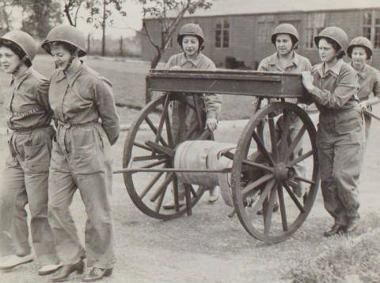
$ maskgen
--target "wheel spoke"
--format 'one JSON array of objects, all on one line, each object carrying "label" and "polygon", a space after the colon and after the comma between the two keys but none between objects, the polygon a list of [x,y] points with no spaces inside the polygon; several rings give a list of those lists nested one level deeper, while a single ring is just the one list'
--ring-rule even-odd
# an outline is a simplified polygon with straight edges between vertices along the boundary
[{"label": "wheel spoke", "polygon": [[273,155],[274,160],[278,161],[279,160],[279,156],[277,144],[276,130],[275,127],[273,117],[269,117],[268,119],[268,123],[270,132],[271,139],[271,143]]},{"label": "wheel spoke", "polygon": [[142,200],[151,189],[154,185],[159,179],[163,174],[165,172],[160,172],[156,174],[156,175],[149,183],[145,188],[143,192],[139,196],[141,200]]},{"label": "wheel spoke", "polygon": [[280,147],[281,159],[283,160],[285,155],[287,154],[287,142],[289,131],[289,125],[290,123],[287,112],[285,111],[284,110],[283,117],[283,125],[281,129],[281,134]]},{"label": "wheel spoke", "polygon": [[143,161],[156,160],[156,159],[161,160],[167,158],[167,156],[165,155],[149,155],[145,156],[137,156],[133,157],[133,162],[139,161]]},{"label": "wheel spoke", "polygon": [[150,200],[153,202],[155,202],[160,195],[164,193],[167,187],[172,181],[174,177],[174,173],[170,172],[166,177],[162,184],[159,186],[154,194],[151,198]]},{"label": "wheel spoke", "polygon": [[[276,189],[273,188],[270,193],[269,201],[267,206],[266,210],[264,209],[264,233],[267,237],[269,235],[271,227],[272,221],[272,217],[274,204],[276,199]],[[276,185],[274,186],[277,186],[277,182]]]},{"label": "wheel spoke", "polygon": [[155,143],[151,141],[146,141],[146,145],[147,145],[153,149],[156,152],[162,153],[171,157],[174,157],[174,150],[168,147],[163,146],[157,143]]},{"label": "wheel spoke", "polygon": [[162,143],[161,144],[167,147],[168,145],[167,143],[163,138],[158,132],[158,130],[151,120],[150,121],[149,117],[145,117],[145,120],[155,135],[158,136],[158,140]]},{"label": "wheel spoke", "polygon": [[252,192],[252,191],[257,190],[258,187],[271,180],[275,177],[274,176],[273,174],[269,174],[263,176],[251,183],[246,186],[242,191],[243,199],[244,199],[249,196]]},{"label": "wheel spoke", "polygon": [[135,141],[134,140],[133,144],[138,147],[146,150],[152,152],[152,149],[147,146],[144,145]]},{"label": "wheel spoke", "polygon": [[305,211],[305,210],[301,203],[300,203],[290,187],[285,183],[283,183],[283,185],[291,198],[301,212],[304,213]]},{"label": "wheel spoke", "polygon": [[159,122],[159,125],[157,130],[155,142],[157,143],[160,140],[165,119],[167,115],[169,102],[170,102],[169,97],[168,95],[167,95],[164,102],[163,109]]},{"label": "wheel spoke", "polygon": [[301,140],[303,136],[306,131],[306,127],[304,124],[301,129],[299,131],[289,147],[286,153],[285,160],[285,162],[289,162],[288,161],[290,157]]},{"label": "wheel spoke", "polygon": [[165,163],[168,161],[165,159],[161,160],[158,161],[154,162],[153,162],[147,165],[140,167],[143,168],[151,168]]},{"label": "wheel spoke", "polygon": [[264,201],[267,197],[271,191],[275,183],[275,180],[271,180],[266,184],[265,188],[261,193],[258,201],[254,203],[254,205],[252,208],[252,215],[256,215],[257,211],[261,208],[264,202]]},{"label": "wheel spoke", "polygon": [[282,222],[283,231],[288,231],[288,225],[287,220],[286,209],[285,205],[283,192],[282,187],[280,184],[277,188],[278,192],[278,197],[280,209],[281,216]]},{"label": "wheel spoke", "polygon": [[158,202],[155,209],[155,210],[158,214],[160,210],[161,209],[164,197],[167,190],[167,187],[165,187],[159,198]]},{"label": "wheel spoke", "polygon": [[311,180],[297,176],[294,177],[295,180],[305,182],[309,184],[313,185],[316,183],[312,180]]},{"label": "wheel spoke", "polygon": [[273,173],[273,168],[267,166],[260,163],[255,162],[253,161],[247,160],[243,160],[242,162],[243,164],[251,166],[257,168],[262,169],[269,172]]},{"label": "wheel spoke", "polygon": [[313,155],[313,151],[311,150],[306,153],[296,158],[291,161],[290,162],[288,165],[290,167],[292,167],[298,163],[301,162],[309,157]]},{"label": "wheel spoke", "polygon": [[169,147],[172,148],[174,148],[174,144],[172,131],[169,115],[168,111],[166,114],[165,121],[167,135]]},{"label": "wheel spoke", "polygon": [[267,150],[264,145],[262,140],[255,131],[253,131],[252,136],[257,144],[258,148],[259,151],[263,154],[265,158],[269,161],[270,165],[273,165],[274,163],[273,159],[272,158]]}]

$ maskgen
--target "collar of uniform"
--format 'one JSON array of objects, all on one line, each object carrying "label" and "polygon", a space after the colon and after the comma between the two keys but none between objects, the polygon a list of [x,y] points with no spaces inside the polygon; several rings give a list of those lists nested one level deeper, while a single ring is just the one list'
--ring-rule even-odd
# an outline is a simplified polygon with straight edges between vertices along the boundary
[{"label": "collar of uniform", "polygon": [[13,85],[15,89],[18,89],[22,82],[30,76],[32,72],[32,67],[29,67],[22,73],[17,77],[12,76],[11,85]]},{"label": "collar of uniform", "polygon": [[331,68],[326,71],[324,71],[325,67],[325,63],[322,63],[316,66],[318,72],[321,78],[325,77],[328,74],[330,73],[331,74],[334,76],[338,76],[342,67],[343,63],[344,63],[343,59],[339,59],[335,65]]},{"label": "collar of uniform", "polygon": [[[367,77],[367,74],[369,69],[367,65],[368,64],[364,64],[364,65],[362,69],[358,71],[359,70],[354,69],[360,78],[363,79]],[[351,62],[351,65],[353,68],[352,64]]]},{"label": "collar of uniform", "polygon": [[192,65],[197,66],[199,65],[201,58],[201,53],[198,53],[197,57],[194,59],[193,59],[186,57],[185,53],[181,53],[181,55],[179,59],[180,59],[179,62],[180,66],[182,66],[188,62],[190,62]]},{"label": "collar of uniform", "polygon": [[[268,64],[272,66],[275,66],[280,68],[279,60],[277,51],[276,53],[272,54],[268,59]],[[300,59],[298,54],[294,51],[293,52],[293,56],[289,64],[284,68],[287,68],[291,66],[298,66],[299,64]]]},{"label": "collar of uniform", "polygon": [[70,85],[74,84],[73,83],[79,75],[83,68],[83,64],[85,64],[81,61],[80,60],[80,64],[76,65],[72,65],[65,71],[65,75]]}]

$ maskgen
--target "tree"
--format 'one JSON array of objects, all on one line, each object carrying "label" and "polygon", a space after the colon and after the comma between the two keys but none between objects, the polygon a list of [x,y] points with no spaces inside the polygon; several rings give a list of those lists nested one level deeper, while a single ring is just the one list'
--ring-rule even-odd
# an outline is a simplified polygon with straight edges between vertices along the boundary
[{"label": "tree", "polygon": [[110,17],[114,11],[119,12],[122,16],[126,16],[126,12],[124,11],[123,7],[127,0],[65,0],[64,13],[66,17],[71,25],[75,26],[77,25],[78,13],[81,8],[87,10],[89,13],[86,19],[87,22],[93,24],[97,28],[102,28],[102,56],[105,56],[105,52],[106,46],[105,47],[106,39],[105,37],[106,33],[106,26],[113,23]]},{"label": "tree", "polygon": [[19,1],[21,6],[23,10],[23,15],[22,28],[23,30],[40,38],[45,38],[50,29],[57,24],[62,22],[62,18],[61,7],[60,1],[56,0],[46,0],[42,1],[28,0]]},{"label": "tree", "polygon": [[21,27],[25,31],[39,38],[44,38],[50,29],[56,24],[61,22],[60,4],[59,0],[46,0],[42,1],[26,0],[0,0],[0,22],[3,29],[6,32],[16,27]]},{"label": "tree", "polygon": [[[212,5],[213,0],[138,0],[143,6],[143,14],[145,19],[148,16],[156,18],[160,24],[161,32],[161,41],[157,44],[153,39],[151,34],[149,31],[145,21],[143,23],[143,30],[149,41],[156,51],[156,54],[151,63],[151,68],[153,69],[157,66],[173,35],[181,20],[186,13],[192,14],[199,9],[209,9]],[[174,15],[170,18],[169,14]]]}]

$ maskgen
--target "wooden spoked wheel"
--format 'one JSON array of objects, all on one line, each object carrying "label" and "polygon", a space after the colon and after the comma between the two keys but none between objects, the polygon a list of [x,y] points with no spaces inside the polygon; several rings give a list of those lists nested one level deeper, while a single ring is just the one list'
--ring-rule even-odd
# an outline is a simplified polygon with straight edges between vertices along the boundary
[{"label": "wooden spoked wheel", "polygon": [[[233,161],[232,176],[232,193],[235,209],[241,223],[248,232],[257,239],[269,243],[276,243],[285,240],[299,228],[305,220],[311,209],[317,193],[319,183],[318,162],[316,143],[316,131],[312,121],[305,111],[293,104],[282,102],[268,104],[253,115],[244,129],[237,146]],[[265,121],[264,129],[260,124]]]},{"label": "wooden spoked wheel", "polygon": [[[135,205],[144,213],[152,217],[160,219],[169,219],[177,217],[187,212],[191,214],[191,207],[194,206],[203,194],[203,188],[199,186],[188,184],[179,184],[173,165],[173,161],[176,148],[172,133],[173,129],[173,123],[169,105],[177,96],[173,94],[165,94],[152,101],[141,112],[141,113],[131,126],[124,144],[123,161],[123,168],[135,168],[136,172],[123,174],[125,185],[130,196]],[[202,132],[204,128],[200,120],[188,132],[189,137],[193,132]],[[180,205],[178,195],[185,193],[186,199],[186,205]],[[174,209],[164,209],[164,205],[168,203],[174,203]],[[208,132],[203,132],[198,139],[205,139]],[[148,170],[160,169],[163,172],[145,172]],[[180,185],[182,189],[178,189]]]}]

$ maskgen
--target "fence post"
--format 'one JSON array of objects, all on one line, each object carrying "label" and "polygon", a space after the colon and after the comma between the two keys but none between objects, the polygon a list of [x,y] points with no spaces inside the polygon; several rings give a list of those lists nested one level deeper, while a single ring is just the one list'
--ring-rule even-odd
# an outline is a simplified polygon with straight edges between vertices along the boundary
[{"label": "fence post", "polygon": [[123,47],[123,36],[121,36],[120,39],[119,43],[120,49],[120,56],[124,56]]},{"label": "fence post", "polygon": [[90,54],[91,48],[91,35],[89,32],[87,39],[87,54]]}]

